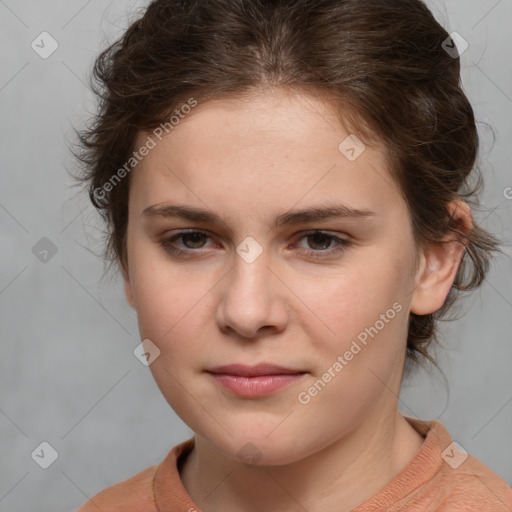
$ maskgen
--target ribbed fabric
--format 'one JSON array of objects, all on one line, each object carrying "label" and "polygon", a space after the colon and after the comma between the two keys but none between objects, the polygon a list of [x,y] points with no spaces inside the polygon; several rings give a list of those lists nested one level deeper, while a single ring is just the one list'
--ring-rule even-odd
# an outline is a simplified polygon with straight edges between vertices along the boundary
[{"label": "ribbed fabric", "polygon": [[452,446],[452,438],[443,425],[437,420],[427,422],[407,417],[408,422],[426,439],[421,448],[411,461],[393,481],[371,498],[356,508],[353,512],[512,512],[512,489],[500,478],[482,463],[470,455],[459,465],[458,464],[464,457],[463,453]]},{"label": "ribbed fabric", "polygon": [[[512,512],[512,489],[500,478],[482,463],[470,455],[466,457],[453,444],[449,433],[439,421],[423,421],[405,416],[407,420],[425,439],[423,445],[411,461],[393,481],[371,498],[353,510],[353,512]],[[100,492],[80,508],[77,512],[163,512],[201,512],[199,506],[194,504],[181,482],[178,467],[194,446],[194,437],[173,448],[162,462]]]}]

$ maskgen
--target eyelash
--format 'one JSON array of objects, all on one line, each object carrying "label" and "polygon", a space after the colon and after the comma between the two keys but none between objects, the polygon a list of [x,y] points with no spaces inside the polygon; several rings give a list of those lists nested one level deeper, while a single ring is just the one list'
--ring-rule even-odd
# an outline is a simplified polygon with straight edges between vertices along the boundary
[{"label": "eyelash", "polygon": [[[342,253],[352,244],[349,241],[319,230],[314,230],[304,233],[300,239],[307,238],[316,234],[321,234],[337,244],[334,248],[323,250],[314,250],[310,249],[305,251],[308,257],[317,258],[322,258],[327,256],[331,256]],[[177,248],[174,244],[175,241],[184,236],[198,233],[204,235],[209,238],[211,238],[206,232],[195,230],[183,231],[178,233],[170,238],[163,240],[160,244],[164,249],[167,252],[172,255],[181,256],[188,253],[197,253],[201,250],[189,249],[184,250]]]}]

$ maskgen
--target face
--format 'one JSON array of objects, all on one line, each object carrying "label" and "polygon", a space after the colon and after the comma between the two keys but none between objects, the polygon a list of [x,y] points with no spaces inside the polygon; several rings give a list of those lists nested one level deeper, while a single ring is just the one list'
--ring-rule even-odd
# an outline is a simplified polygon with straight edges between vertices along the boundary
[{"label": "face", "polygon": [[[248,442],[257,447],[263,464],[285,464],[301,459],[343,438],[366,418],[386,414],[395,404],[402,374],[409,314],[417,289],[416,253],[407,208],[386,166],[384,149],[367,145],[363,153],[337,121],[330,107],[314,97],[273,92],[238,100],[217,100],[199,105],[155,146],[132,173],[127,238],[128,269],[125,278],[126,295],[137,313],[141,339],[149,339],[160,351],[150,368],[163,396],[187,425],[226,456],[236,460]],[[273,380],[284,385],[272,391],[264,377],[250,392],[245,388],[234,391],[223,384],[241,382],[241,378],[219,377],[208,372],[217,366],[236,364],[252,366],[269,362],[301,373]],[[317,215],[327,207],[357,214]],[[190,216],[191,209],[204,211],[212,216]],[[170,206],[188,207],[188,217]],[[140,136],[141,146],[148,134]]]}]

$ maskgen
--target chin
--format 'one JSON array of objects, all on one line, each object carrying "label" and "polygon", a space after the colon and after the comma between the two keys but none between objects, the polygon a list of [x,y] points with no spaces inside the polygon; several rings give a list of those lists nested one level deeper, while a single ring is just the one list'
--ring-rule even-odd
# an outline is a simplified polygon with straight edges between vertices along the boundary
[{"label": "chin", "polygon": [[290,464],[308,455],[304,453],[303,445],[299,448],[295,437],[291,436],[286,438],[274,437],[274,433],[269,437],[268,432],[249,432],[239,429],[244,435],[233,437],[225,436],[221,439],[209,438],[209,442],[224,456],[236,462],[240,462],[249,467],[280,466]]}]

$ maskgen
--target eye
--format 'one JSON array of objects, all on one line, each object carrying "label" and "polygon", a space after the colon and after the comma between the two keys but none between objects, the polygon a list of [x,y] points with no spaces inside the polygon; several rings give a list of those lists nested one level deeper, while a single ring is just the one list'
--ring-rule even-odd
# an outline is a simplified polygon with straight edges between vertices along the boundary
[{"label": "eye", "polygon": [[[204,245],[205,239],[211,238],[206,232],[192,230],[190,231],[184,231],[179,233],[168,239],[164,239],[160,244],[169,254],[183,254],[187,252],[202,252],[195,249],[201,249]],[[175,242],[181,238],[184,243],[185,249],[176,246]]]},{"label": "eye", "polygon": [[[309,247],[313,247],[315,249],[306,249],[305,251],[307,255],[315,258],[320,257],[318,258],[329,256],[343,252],[350,244],[349,240],[318,230],[313,230],[302,235],[301,239],[305,239],[308,243]],[[330,246],[332,242],[334,242],[334,246]]]},{"label": "eye", "polygon": [[186,243],[185,242],[185,246],[189,249],[197,249],[201,248],[204,244],[205,238],[209,236],[202,232],[191,232],[189,233],[183,233],[178,236],[184,241],[189,241],[192,246],[191,246]]}]

